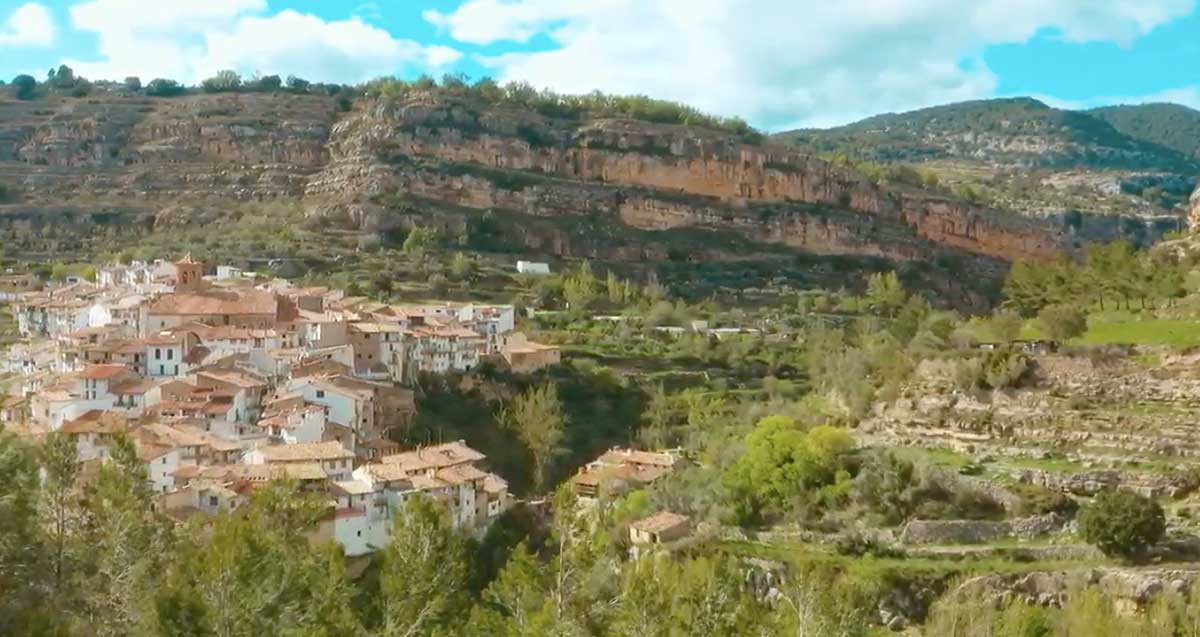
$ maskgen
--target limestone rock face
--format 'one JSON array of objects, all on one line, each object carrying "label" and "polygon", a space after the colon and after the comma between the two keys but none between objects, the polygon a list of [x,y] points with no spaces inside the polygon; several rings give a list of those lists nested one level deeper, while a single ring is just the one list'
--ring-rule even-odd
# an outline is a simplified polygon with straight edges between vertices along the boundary
[{"label": "limestone rock face", "polygon": [[330,196],[351,192],[369,196],[396,190],[475,209],[504,208],[541,216],[605,215],[635,229],[658,230],[689,227],[729,229],[760,242],[783,244],[819,254],[855,254],[924,261],[939,249],[1006,259],[1050,257],[1066,245],[1061,228],[921,192],[880,188],[858,173],[779,146],[745,144],[732,135],[699,128],[614,119],[576,121],[547,118],[529,111],[483,107],[443,96],[417,94],[400,101],[382,101],[356,111],[332,127],[329,143],[330,163],[308,182],[307,194]]},{"label": "limestone rock face", "polygon": [[1189,199],[1189,209],[1188,224],[1189,230],[1193,233],[1200,232],[1200,186],[1198,186]]},{"label": "limestone rock face", "polygon": [[[1075,240],[1058,221],[1021,217],[913,189],[880,187],[856,172],[782,146],[749,143],[734,134],[702,128],[627,120],[548,117],[528,109],[476,102],[442,93],[416,93],[400,99],[360,100],[349,110],[325,95],[219,94],[161,98],[132,97],[98,88],[89,97],[0,102],[0,181],[11,196],[0,204],[0,220],[36,224],[64,218],[175,224],[191,222],[180,210],[196,202],[257,201],[283,197],[299,200],[312,217],[369,234],[414,224],[413,214],[424,214],[421,224],[462,225],[473,211],[506,211],[524,217],[512,237],[516,246],[558,255],[640,261],[686,258],[695,261],[731,258],[721,244],[739,240],[806,254],[881,257],[895,261],[929,261],[948,257],[961,265],[945,294],[965,298],[964,282],[996,281],[1008,259],[1049,257]],[[694,229],[714,238],[689,245],[684,255],[655,232]]]}]

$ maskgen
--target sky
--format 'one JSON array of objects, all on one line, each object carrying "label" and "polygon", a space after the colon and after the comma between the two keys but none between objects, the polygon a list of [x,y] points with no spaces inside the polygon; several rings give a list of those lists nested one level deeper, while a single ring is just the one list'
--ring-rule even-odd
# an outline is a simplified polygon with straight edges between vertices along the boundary
[{"label": "sky", "polygon": [[0,79],[26,72],[39,78],[63,62],[88,79],[171,78],[191,85],[226,68],[249,74],[296,75],[312,81],[355,83],[381,76],[411,77],[457,73],[506,81],[519,80],[570,94],[597,90],[681,101],[718,115],[741,117],[765,131],[834,126],[877,114],[972,99],[1028,94],[1065,109],[1111,104],[1170,101],[1200,108],[1200,8],[1191,0],[348,0],[0,0]]}]

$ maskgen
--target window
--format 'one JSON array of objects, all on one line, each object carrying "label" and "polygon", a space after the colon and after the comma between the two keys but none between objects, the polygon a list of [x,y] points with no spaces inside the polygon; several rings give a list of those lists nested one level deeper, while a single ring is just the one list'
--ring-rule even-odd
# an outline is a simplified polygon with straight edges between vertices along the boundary
[{"label": "window", "polygon": [[178,375],[179,371],[179,369],[178,365],[175,365],[173,368],[173,375]]},{"label": "window", "polygon": [[174,349],[168,349],[167,352],[167,360],[173,360],[173,357]]},{"label": "window", "polygon": [[325,396],[325,391],[323,390],[317,390],[316,393],[316,397],[319,398],[324,398]]},{"label": "window", "polygon": [[362,532],[363,531],[359,530],[355,532],[357,537],[361,537]]},{"label": "window", "polygon": [[210,496],[209,498],[209,502],[210,506],[217,506],[218,504],[218,500],[217,496]]},{"label": "window", "polygon": [[160,360],[162,356],[162,353],[160,348],[156,348],[155,351],[155,360]]}]

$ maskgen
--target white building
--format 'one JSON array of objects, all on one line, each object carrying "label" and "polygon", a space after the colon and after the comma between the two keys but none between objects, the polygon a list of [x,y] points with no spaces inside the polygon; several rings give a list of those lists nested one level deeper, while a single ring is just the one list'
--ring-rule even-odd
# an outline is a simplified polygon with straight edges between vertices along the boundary
[{"label": "white building", "polygon": [[534,262],[518,260],[516,265],[517,273],[535,275],[547,275],[551,273],[549,264],[542,262]]}]

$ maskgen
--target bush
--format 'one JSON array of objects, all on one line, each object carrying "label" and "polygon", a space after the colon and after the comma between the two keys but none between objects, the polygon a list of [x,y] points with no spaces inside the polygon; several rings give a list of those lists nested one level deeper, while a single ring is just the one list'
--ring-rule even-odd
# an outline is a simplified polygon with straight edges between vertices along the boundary
[{"label": "bush", "polygon": [[20,100],[29,100],[33,99],[37,84],[36,80],[32,76],[25,74],[15,76],[11,83],[16,89],[15,97]]},{"label": "bush", "polygon": [[241,78],[237,72],[232,70],[224,70],[219,72],[213,77],[204,80],[201,85],[204,91],[210,93],[216,93],[237,91],[242,88],[242,82]]},{"label": "bush", "polygon": [[1019,352],[1003,350],[995,350],[986,353],[982,358],[974,358],[957,361],[954,370],[955,385],[964,390],[977,389],[998,389],[1019,387],[1030,371],[1029,360],[1027,356]]},{"label": "bush", "polygon": [[185,92],[185,88],[175,81],[170,79],[160,78],[154,78],[146,87],[145,92],[147,96],[158,97],[172,97],[181,95]]},{"label": "bush", "polygon": [[984,357],[982,363],[982,380],[986,386],[993,389],[1014,388],[1019,386],[1029,370],[1029,361],[1027,356],[1022,353],[1009,351],[996,350],[987,353]]},{"label": "bush", "polygon": [[1079,515],[1078,524],[1081,537],[1086,541],[1096,546],[1106,555],[1122,557],[1128,559],[1144,556],[1147,550],[1163,538],[1165,531],[1165,518],[1163,510],[1156,501],[1126,490],[1101,492]]},{"label": "bush", "polygon": [[1019,511],[1020,515],[1041,515],[1053,513],[1070,516],[1075,514],[1078,509],[1078,503],[1072,498],[1064,493],[1034,484],[1016,484],[1010,490],[1020,498]]},{"label": "bush", "polygon": [[1087,325],[1086,316],[1082,310],[1074,306],[1062,304],[1046,306],[1038,313],[1038,321],[1044,332],[1053,339],[1059,341],[1066,341],[1082,334],[1086,329]]},{"label": "bush", "polygon": [[1011,310],[999,310],[991,316],[988,322],[988,327],[993,337],[1002,342],[1011,342],[1019,337],[1023,324],[1023,319],[1015,312]]}]

